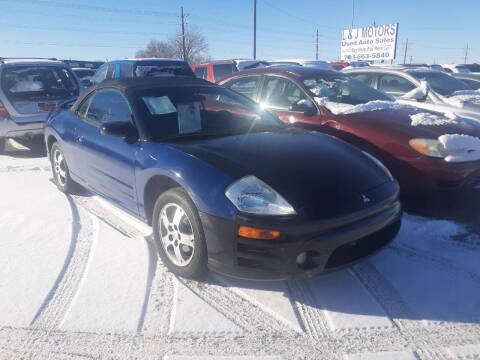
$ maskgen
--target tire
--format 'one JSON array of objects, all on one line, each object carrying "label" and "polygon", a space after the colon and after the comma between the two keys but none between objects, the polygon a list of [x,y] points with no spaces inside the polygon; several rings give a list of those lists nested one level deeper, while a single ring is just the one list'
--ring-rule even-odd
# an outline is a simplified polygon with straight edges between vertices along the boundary
[{"label": "tire", "polygon": [[153,214],[153,232],[157,250],[162,261],[172,273],[185,278],[200,279],[205,275],[208,270],[207,266],[208,256],[205,238],[198,212],[193,202],[183,189],[177,187],[169,190],[159,196],[155,203]]},{"label": "tire", "polygon": [[50,160],[52,168],[53,177],[56,185],[59,190],[66,194],[74,192],[76,185],[70,176],[66,160],[58,144],[54,143],[51,148],[50,155]]},{"label": "tire", "polygon": [[4,154],[6,150],[6,139],[2,137],[0,137],[0,154]]}]

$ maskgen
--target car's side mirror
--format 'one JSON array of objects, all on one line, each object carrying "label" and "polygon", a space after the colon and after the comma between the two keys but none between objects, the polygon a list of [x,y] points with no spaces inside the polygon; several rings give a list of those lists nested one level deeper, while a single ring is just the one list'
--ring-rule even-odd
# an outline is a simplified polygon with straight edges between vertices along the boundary
[{"label": "car's side mirror", "polygon": [[126,139],[131,139],[137,136],[137,133],[135,128],[131,123],[127,122],[107,122],[102,124],[100,130],[101,134],[107,136],[120,137]]},{"label": "car's side mirror", "polygon": [[302,112],[306,116],[311,116],[316,115],[317,111],[315,106],[310,100],[302,99],[295,103],[290,106],[290,111],[298,112]]}]

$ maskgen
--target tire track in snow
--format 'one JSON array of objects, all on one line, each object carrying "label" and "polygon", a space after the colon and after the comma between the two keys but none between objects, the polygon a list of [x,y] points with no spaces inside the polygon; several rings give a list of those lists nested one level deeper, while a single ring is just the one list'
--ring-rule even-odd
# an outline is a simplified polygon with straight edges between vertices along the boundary
[{"label": "tire track in snow", "polygon": [[438,268],[452,272],[456,272],[466,276],[466,278],[479,284],[480,286],[480,275],[475,272],[465,268],[447,259],[437,256],[433,255],[430,253],[421,249],[416,248],[405,245],[389,245],[388,248],[397,254],[418,261],[431,263]]},{"label": "tire track in snow", "polygon": [[272,316],[255,304],[225,287],[219,284],[210,276],[203,282],[178,278],[176,279],[191,290],[198,296],[224,316],[243,329],[247,332],[254,333],[282,333],[299,334],[287,325]]},{"label": "tire track in snow", "polygon": [[[76,359],[80,358],[97,359],[158,359],[167,354],[193,355],[192,359],[199,355],[214,355],[228,358],[234,355],[260,356],[266,353],[280,355],[287,359],[317,360],[342,359],[342,354],[379,353],[386,351],[398,351],[409,349],[418,353],[419,359],[430,360],[448,360],[435,354],[442,354],[442,349],[456,346],[476,344],[480,336],[480,324],[469,324],[464,326],[448,326],[441,330],[431,331],[421,327],[412,330],[406,338],[397,331],[382,331],[374,333],[348,333],[336,338],[324,338],[313,340],[307,336],[271,332],[263,333],[251,333],[241,337],[237,334],[207,334],[203,335],[181,334],[168,335],[160,334],[151,335],[126,333],[104,333],[65,331],[56,330],[52,331],[40,330],[38,345],[44,350],[35,357],[22,357],[35,360],[50,359]],[[31,337],[32,329],[18,328],[2,328],[0,332],[0,348],[11,353],[19,353],[25,338]]]},{"label": "tire track in snow", "polygon": [[299,316],[305,332],[313,339],[317,339],[331,336],[332,334],[321,308],[318,308],[318,304],[315,299],[305,280],[284,281],[291,303],[293,304],[294,308]]},{"label": "tire track in snow", "polygon": [[40,340],[37,335],[45,330],[50,331],[57,329],[61,324],[65,317],[74,299],[80,288],[87,271],[88,265],[92,255],[96,238],[98,235],[98,222],[88,213],[77,207],[71,198],[67,194],[67,199],[70,205],[72,213],[72,227],[71,244],[63,266],[52,288],[29,325],[33,328],[32,336],[27,339],[23,346],[24,354],[35,358],[41,349],[34,345]]},{"label": "tire track in snow", "polygon": [[[125,236],[131,238],[146,242],[149,254],[149,259],[146,289],[143,304],[140,313],[137,328],[137,332],[145,332],[149,333],[160,332],[167,333],[173,300],[173,275],[168,272],[163,264],[159,261],[155,244],[150,229],[146,224],[143,226],[138,225],[137,220],[128,214],[122,214],[122,218],[113,213],[99,203],[91,194],[88,190],[84,190],[85,195],[72,195],[73,199],[82,207],[108,225]],[[125,221],[125,216],[132,219],[132,222]]]},{"label": "tire track in snow", "polygon": [[405,328],[414,328],[421,325],[421,318],[406,304],[398,293],[393,287],[367,259],[351,268],[350,267],[351,272],[371,294],[396,326],[401,330]]}]

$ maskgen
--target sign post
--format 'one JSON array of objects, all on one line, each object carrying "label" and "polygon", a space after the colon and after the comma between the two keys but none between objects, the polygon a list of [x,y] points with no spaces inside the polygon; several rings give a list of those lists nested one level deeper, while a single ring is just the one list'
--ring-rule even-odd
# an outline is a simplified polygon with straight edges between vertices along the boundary
[{"label": "sign post", "polygon": [[398,23],[344,30],[342,31],[341,52],[341,59],[348,62],[357,61],[394,60],[396,56],[396,48],[398,33]]}]

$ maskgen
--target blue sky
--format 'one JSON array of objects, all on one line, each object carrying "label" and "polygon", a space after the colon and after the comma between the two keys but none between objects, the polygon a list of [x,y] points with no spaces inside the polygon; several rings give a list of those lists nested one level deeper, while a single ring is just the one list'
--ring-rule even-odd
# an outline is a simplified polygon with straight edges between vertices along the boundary
[{"label": "blue sky", "polygon": [[[253,0],[143,0],[139,1],[125,0],[0,0],[0,56],[28,56],[99,60],[131,57],[137,49],[141,49],[152,39],[162,39],[180,28],[180,5],[188,15],[187,24],[195,24],[201,28],[209,43],[211,56],[215,59],[236,58],[248,58],[252,56],[253,32]],[[435,62],[439,63],[462,62],[467,44],[470,48],[468,62],[480,61],[480,48],[479,25],[480,1],[476,0],[404,0],[400,1],[382,0],[355,0],[355,27],[399,22],[397,61],[403,61],[403,46],[408,37],[410,48],[407,57],[412,56],[414,62]],[[341,29],[350,27],[352,19],[352,0],[258,0],[257,11],[257,58],[267,59],[284,58],[314,58],[316,28],[320,33],[319,48],[320,59],[336,60],[340,53]]]}]

